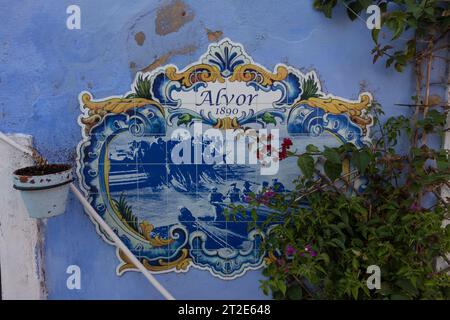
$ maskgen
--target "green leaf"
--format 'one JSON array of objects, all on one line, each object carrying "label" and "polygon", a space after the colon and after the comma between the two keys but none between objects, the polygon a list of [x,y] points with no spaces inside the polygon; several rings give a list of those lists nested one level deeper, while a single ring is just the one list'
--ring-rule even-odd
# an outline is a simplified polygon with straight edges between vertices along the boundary
[{"label": "green leaf", "polygon": [[359,288],[357,287],[353,287],[351,290],[352,295],[355,300],[359,299],[358,298]]},{"label": "green leaf", "polygon": [[419,293],[418,291],[408,279],[399,279],[394,283],[402,289],[407,293],[414,296],[418,294]]},{"label": "green leaf", "polygon": [[354,258],[352,260],[352,266],[354,270],[358,270],[360,267],[360,265],[358,259]]},{"label": "green leaf", "polygon": [[394,67],[396,71],[401,72],[403,72],[404,65],[400,63],[396,62],[398,63],[395,63]]},{"label": "green leaf", "polygon": [[302,288],[298,285],[291,285],[287,291],[287,297],[292,300],[301,300],[303,296]]},{"label": "green leaf", "polygon": [[377,29],[376,28],[372,29],[371,35],[373,40],[375,44],[378,44],[378,38],[380,30],[381,29]]},{"label": "green leaf", "polygon": [[394,40],[398,38],[403,33],[404,29],[404,21],[399,19],[396,23],[396,26],[392,39],[390,40]]},{"label": "green leaf", "polygon": [[448,170],[450,166],[450,162],[447,160],[438,160],[436,161],[437,167],[440,170]]},{"label": "green leaf", "polygon": [[308,154],[303,154],[298,157],[298,159],[297,163],[302,172],[304,176],[308,179],[312,177],[314,172],[314,160],[312,156]]},{"label": "green leaf", "polygon": [[184,125],[182,124],[187,125],[192,121],[193,117],[192,115],[188,114],[184,114],[180,116],[179,117],[177,122],[177,126]]},{"label": "green leaf", "polygon": [[252,208],[251,213],[252,220],[255,222],[259,219],[258,218],[257,212],[255,208]]},{"label": "green leaf", "polygon": [[310,144],[309,143],[306,147],[306,151],[310,153],[316,153],[320,152],[319,148],[314,145]]},{"label": "green leaf", "polygon": [[331,243],[335,245],[335,246],[340,248],[344,250],[345,250],[345,246],[344,241],[343,243],[340,239],[336,238],[333,238],[335,239],[332,239]]},{"label": "green leaf", "polygon": [[323,152],[324,157],[329,161],[336,164],[341,164],[341,159],[339,154],[336,149],[327,147],[325,147],[325,149]]},{"label": "green leaf", "polygon": [[318,256],[318,260],[319,259],[323,260],[325,264],[329,264],[330,263],[330,259],[328,254],[326,253],[322,253]]},{"label": "green leaf", "polygon": [[390,67],[393,62],[394,62],[394,58],[392,57],[388,58],[386,61],[386,65],[385,63],[386,68]]},{"label": "green leaf", "polygon": [[367,215],[367,208],[363,206],[357,201],[351,201],[350,204],[352,210],[354,210],[359,213],[363,215]]},{"label": "green leaf", "polygon": [[137,94],[135,93],[131,93],[127,95],[126,94],[125,99],[129,99],[138,98]]},{"label": "green leaf", "polygon": [[371,156],[369,152],[366,150],[362,150],[358,151],[355,151],[352,155],[351,159],[351,163],[358,169],[361,174],[364,174],[371,160]]},{"label": "green leaf", "polygon": [[323,12],[324,14],[327,18],[331,18],[332,16],[332,11],[337,2],[337,0],[314,0],[313,5],[314,8],[319,11]]},{"label": "green leaf", "polygon": [[286,283],[284,281],[280,280],[278,281],[277,282],[277,287],[285,297],[286,294],[286,289],[287,291]]},{"label": "green leaf", "polygon": [[342,167],[341,163],[334,163],[328,160],[324,162],[324,170],[329,179],[333,181],[337,179],[341,176],[342,168]]},{"label": "green leaf", "polygon": [[265,122],[267,124],[272,124],[276,125],[277,123],[275,118],[271,113],[267,112],[265,112],[261,118],[263,122]]}]

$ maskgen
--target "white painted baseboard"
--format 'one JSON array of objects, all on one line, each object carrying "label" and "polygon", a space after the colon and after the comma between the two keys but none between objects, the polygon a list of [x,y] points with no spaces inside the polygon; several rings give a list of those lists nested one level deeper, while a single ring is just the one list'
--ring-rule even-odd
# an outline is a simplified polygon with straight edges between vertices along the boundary
[{"label": "white painted baseboard", "polygon": [[[29,218],[21,198],[19,191],[12,188],[12,172],[16,169],[32,164],[32,159],[4,142],[0,140],[0,255],[1,289],[2,299],[6,300],[21,299],[33,300],[40,299],[46,299],[43,252],[43,222]],[[17,134],[9,136],[15,141],[24,146],[32,146],[32,137]]]}]

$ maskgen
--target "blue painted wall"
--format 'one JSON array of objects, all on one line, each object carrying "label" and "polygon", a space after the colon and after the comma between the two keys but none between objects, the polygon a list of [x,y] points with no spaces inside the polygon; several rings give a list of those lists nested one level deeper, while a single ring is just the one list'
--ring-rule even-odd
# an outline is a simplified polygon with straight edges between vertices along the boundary
[{"label": "blue painted wall", "polygon": [[[409,71],[400,74],[384,68],[383,64],[372,64],[370,35],[363,21],[349,22],[342,10],[334,20],[328,20],[312,9],[311,1],[286,0],[282,2],[271,0],[209,0],[183,1],[186,13],[191,19],[180,25],[178,30],[161,35],[155,31],[166,26],[155,23],[159,9],[171,3],[166,1],[136,0],[132,1],[90,0],[67,1],[55,0],[28,0],[14,1],[0,0],[0,130],[6,132],[21,132],[33,135],[38,149],[52,162],[75,162],[75,147],[81,139],[81,130],[76,121],[80,113],[77,97],[79,92],[87,89],[99,98],[128,91],[135,72],[162,58],[181,67],[194,61],[205,52],[209,42],[206,29],[220,32],[234,41],[242,43],[254,60],[271,69],[280,61],[303,70],[316,69],[326,92],[356,100],[360,91],[371,91],[376,99],[383,105],[388,116],[408,112],[393,103],[408,103],[413,89],[412,77]],[[114,275],[117,261],[114,248],[102,241],[77,201],[71,197],[66,214],[48,220],[45,233],[46,253],[46,275],[50,299],[161,299],[159,295],[138,272],[129,272],[121,277]],[[226,281],[212,277],[209,272],[192,269],[188,273],[157,275],[158,279],[178,298],[193,299],[248,299],[265,298],[259,289],[260,271],[253,271],[236,280]],[[72,264],[80,265],[82,272],[82,289],[69,291],[66,287],[66,267]],[[75,3],[81,7],[81,30],[67,30],[66,25],[66,7]],[[135,34],[142,31],[146,35],[142,47],[136,43]]]}]

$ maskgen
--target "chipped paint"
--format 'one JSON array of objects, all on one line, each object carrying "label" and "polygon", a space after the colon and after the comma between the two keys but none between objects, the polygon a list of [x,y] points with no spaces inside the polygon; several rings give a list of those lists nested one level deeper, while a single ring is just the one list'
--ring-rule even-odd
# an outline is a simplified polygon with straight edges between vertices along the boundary
[{"label": "chipped paint", "polygon": [[141,46],[144,44],[145,40],[146,37],[144,32],[142,31],[135,33],[135,40],[138,45]]},{"label": "chipped paint", "polygon": [[213,31],[207,28],[205,28],[207,34],[208,40],[208,41],[212,42],[216,42],[222,38],[223,34],[223,32],[219,30],[215,31]]},{"label": "chipped paint", "polygon": [[168,34],[173,32],[177,32],[182,26],[194,19],[194,14],[190,8],[188,8],[184,2],[180,0],[176,0],[163,7],[159,8],[155,22],[155,30],[158,35],[164,36]]}]

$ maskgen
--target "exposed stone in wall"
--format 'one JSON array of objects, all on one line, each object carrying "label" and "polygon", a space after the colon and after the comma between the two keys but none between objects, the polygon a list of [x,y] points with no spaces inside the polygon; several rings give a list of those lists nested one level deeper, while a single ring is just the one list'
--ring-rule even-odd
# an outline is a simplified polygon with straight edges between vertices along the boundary
[{"label": "exposed stone in wall", "polygon": [[141,31],[135,34],[135,40],[138,45],[141,46],[144,44],[145,40],[146,37],[144,32],[142,31]]},{"label": "exposed stone in wall", "polygon": [[207,34],[208,40],[208,41],[213,42],[215,42],[221,39],[223,35],[223,32],[219,30],[215,31],[213,31],[207,28],[205,28]]},{"label": "exposed stone in wall", "polygon": [[163,36],[168,34],[174,32],[178,31],[182,26],[189,22],[193,20],[195,14],[180,0],[176,0],[171,2],[167,5],[160,8],[157,12],[157,16],[155,22],[155,32],[159,35]]},{"label": "exposed stone in wall", "polygon": [[158,7],[153,8],[149,7],[143,8],[139,13],[137,17],[133,17],[126,28],[128,34],[126,46],[128,58],[127,63],[131,78],[139,71],[151,71],[165,64],[174,62],[173,57],[189,56],[197,50],[206,39],[213,41],[222,37],[223,32],[213,28],[206,30],[202,22],[197,19],[193,9],[181,0],[167,0],[161,2]]}]

